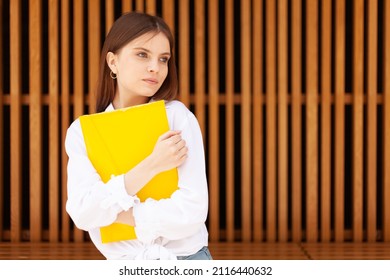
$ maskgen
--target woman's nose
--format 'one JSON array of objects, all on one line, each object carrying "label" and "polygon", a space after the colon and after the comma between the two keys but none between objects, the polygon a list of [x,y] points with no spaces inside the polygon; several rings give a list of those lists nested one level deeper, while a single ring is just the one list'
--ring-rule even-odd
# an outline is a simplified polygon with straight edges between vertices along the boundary
[{"label": "woman's nose", "polygon": [[151,60],[148,66],[148,72],[152,72],[157,73],[159,70],[159,66],[158,61],[156,61],[152,60],[152,62]]}]

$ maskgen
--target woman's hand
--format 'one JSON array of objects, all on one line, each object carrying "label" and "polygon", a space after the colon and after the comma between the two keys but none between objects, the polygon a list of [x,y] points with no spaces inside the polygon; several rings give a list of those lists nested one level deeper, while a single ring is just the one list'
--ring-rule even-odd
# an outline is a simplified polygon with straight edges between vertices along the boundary
[{"label": "woman's hand", "polygon": [[181,138],[180,131],[168,131],[160,136],[157,141],[151,154],[137,165],[126,173],[124,177],[126,190],[129,195],[134,195],[148,183],[153,177],[162,172],[180,166],[184,162],[187,157],[188,149],[184,140]]},{"label": "woman's hand", "polygon": [[184,162],[187,157],[188,149],[186,146],[186,142],[182,139],[181,135],[181,131],[168,131],[160,136],[156,143],[155,147],[150,157],[152,163],[152,167],[155,171],[157,173],[163,172],[179,166],[184,163]]}]

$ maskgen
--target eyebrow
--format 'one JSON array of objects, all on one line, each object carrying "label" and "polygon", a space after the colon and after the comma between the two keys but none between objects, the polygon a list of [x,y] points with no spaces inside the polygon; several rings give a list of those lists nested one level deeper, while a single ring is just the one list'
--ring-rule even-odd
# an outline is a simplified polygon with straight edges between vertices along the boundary
[{"label": "eyebrow", "polygon": [[[151,53],[151,51],[142,47],[136,47],[133,49],[137,50],[141,50],[146,52]],[[170,56],[171,55],[170,52],[165,52],[160,54],[161,55],[169,55]]]}]

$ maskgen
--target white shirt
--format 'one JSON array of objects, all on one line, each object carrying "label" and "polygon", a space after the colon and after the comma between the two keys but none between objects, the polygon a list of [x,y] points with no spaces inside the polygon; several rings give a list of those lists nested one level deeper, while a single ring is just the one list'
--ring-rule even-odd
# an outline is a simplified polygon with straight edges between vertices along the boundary
[{"label": "white shirt", "polygon": [[[188,149],[188,157],[184,163],[178,167],[179,183],[179,189],[173,193],[170,198],[158,200],[148,199],[144,202],[139,202],[138,197],[128,195],[125,189],[124,174],[111,178],[105,185],[88,158],[79,119],[75,120],[68,129],[65,141],[65,148],[69,158],[67,169],[68,175],[68,197],[66,209],[76,226],[81,229],[89,232],[91,239],[99,251],[108,259],[174,259],[178,256],[187,256],[195,253],[203,247],[208,245],[208,234],[205,224],[208,211],[208,191],[202,134],[196,118],[180,101],[171,101],[165,103],[170,130],[182,130],[181,136],[186,142]],[[137,236],[136,240],[116,242],[102,244],[100,234],[100,227],[109,225],[115,221],[118,213],[129,209],[132,206],[136,225],[135,230]],[[110,104],[105,111],[111,111],[115,108]]]}]

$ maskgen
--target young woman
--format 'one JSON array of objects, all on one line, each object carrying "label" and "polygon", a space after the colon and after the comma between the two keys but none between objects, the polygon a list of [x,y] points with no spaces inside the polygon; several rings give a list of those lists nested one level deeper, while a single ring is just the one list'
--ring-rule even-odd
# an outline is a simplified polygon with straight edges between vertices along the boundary
[{"label": "young woman", "polygon": [[[208,209],[208,192],[202,135],[196,118],[183,104],[175,99],[177,92],[177,77],[173,51],[173,37],[167,25],[161,18],[141,13],[133,12],[122,15],[113,25],[105,40],[101,56],[96,108],[97,112],[110,111],[164,99],[170,130],[159,137],[152,153],[132,169],[103,183],[88,157],[79,118],[75,120],[68,129],[65,142],[65,148],[69,158],[68,165],[68,197],[66,209],[77,227],[89,232],[91,239],[102,254],[108,259],[212,259],[208,247],[208,232],[205,225]],[[157,174],[173,168],[178,168],[178,188],[169,199],[157,200],[149,199],[140,203],[136,193]],[[137,238],[133,240],[108,243],[102,243],[99,228],[115,222],[119,222],[134,226]]]}]

